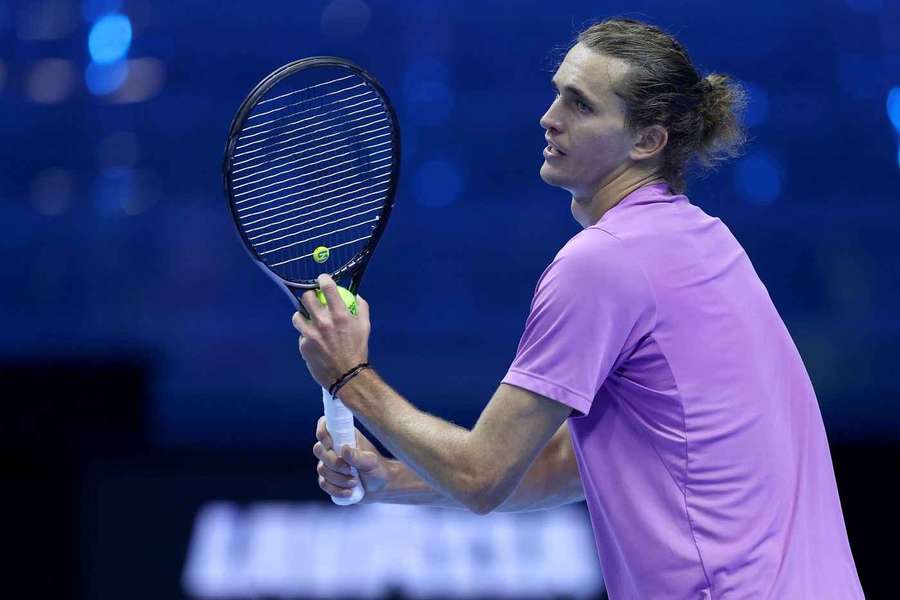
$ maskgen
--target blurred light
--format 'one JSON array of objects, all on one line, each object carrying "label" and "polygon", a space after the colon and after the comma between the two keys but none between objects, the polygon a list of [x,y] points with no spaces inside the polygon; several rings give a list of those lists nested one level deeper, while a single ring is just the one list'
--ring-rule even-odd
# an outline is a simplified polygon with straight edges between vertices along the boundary
[{"label": "blurred light", "polygon": [[753,204],[765,205],[774,203],[780,195],[782,178],[780,166],[774,157],[764,151],[758,151],[740,159],[736,166],[735,177],[735,187],[738,194],[744,201]]},{"label": "blurred light", "polygon": [[118,167],[134,167],[138,159],[138,143],[135,134],[130,131],[117,131],[105,137],[98,145],[98,160],[101,171]]},{"label": "blurred light", "polygon": [[31,198],[38,213],[48,216],[59,216],[67,210],[71,203],[74,185],[70,171],[59,168],[49,168],[40,172],[31,183]]},{"label": "blurred light", "polygon": [[82,16],[86,22],[93,22],[106,14],[119,12],[122,4],[121,0],[83,0],[82,5]]},{"label": "blurred light", "polygon": [[857,100],[865,100],[875,98],[882,87],[881,65],[878,57],[856,53],[842,52],[838,55],[837,68],[837,79],[842,90],[851,97]]},{"label": "blurred light", "polygon": [[19,39],[33,41],[42,41],[60,39],[74,32],[78,24],[76,9],[72,0],[44,0],[39,2],[33,2],[21,7],[17,16],[17,31]]},{"label": "blurred light", "polygon": [[346,40],[356,37],[362,33],[368,25],[371,15],[371,10],[367,4],[361,0],[333,0],[324,8],[321,18],[321,29],[327,35],[342,40]]},{"label": "blurred light", "polygon": [[26,77],[25,92],[27,97],[32,101],[43,104],[55,104],[63,101],[71,94],[77,78],[75,65],[70,61],[62,59],[44,59],[39,61],[31,68]]},{"label": "blurred light", "polygon": [[433,208],[444,207],[456,201],[462,188],[462,182],[459,168],[453,163],[442,160],[431,160],[422,164],[413,176],[413,189],[416,199],[421,205]]},{"label": "blurred light", "polygon": [[319,503],[255,503],[245,507],[233,502],[214,502],[202,506],[195,518],[180,582],[186,597],[202,599],[251,598],[415,598],[596,599],[602,591],[602,578],[586,515],[574,508],[519,514],[500,513],[481,517],[462,511],[428,509],[416,506],[364,505],[345,510]]},{"label": "blurred light", "polygon": [[746,113],[744,118],[746,126],[751,127],[759,125],[767,121],[769,116],[769,97],[767,91],[761,86],[755,83],[746,81],[741,81],[747,91],[748,95],[748,104]]},{"label": "blurred light", "polygon": [[447,119],[453,106],[453,95],[450,90],[449,79],[449,70],[446,64],[436,57],[422,57],[408,67],[404,76],[403,97],[408,111],[414,118],[424,125],[432,126],[444,123]]},{"label": "blurred light", "polygon": [[112,63],[103,64],[92,62],[88,65],[85,75],[85,79],[87,86],[92,93],[96,95],[107,95],[117,90],[124,82],[128,73],[128,66],[125,60]]},{"label": "blurred light", "polygon": [[93,61],[102,64],[115,62],[124,58],[131,44],[132,33],[131,24],[127,16],[114,13],[100,18],[93,26],[89,34],[88,43],[90,54]]},{"label": "blurred light", "polygon": [[96,211],[103,216],[115,216],[123,214],[129,216],[136,216],[145,212],[156,203],[160,192],[160,187],[158,178],[153,172],[126,167],[114,167],[102,170],[94,183],[93,190],[93,200]]},{"label": "blurred light", "polygon": [[887,99],[887,111],[889,118],[895,129],[900,133],[900,87],[894,87],[888,92]]},{"label": "blurred light", "polygon": [[144,169],[142,170],[137,170],[133,172],[133,180],[132,193],[121,198],[120,206],[122,211],[129,216],[136,216],[144,213],[152,206],[156,203],[160,193],[160,187],[158,177],[151,171]]},{"label": "blurred light", "polygon": [[135,177],[134,170],[129,168],[113,168],[102,171],[94,183],[93,192],[93,200],[96,211],[102,216],[110,216],[120,213],[124,205],[131,202],[135,193]]},{"label": "blurred light", "polygon": [[847,0],[848,7],[855,11],[864,13],[875,14],[879,12],[883,9],[883,0]]},{"label": "blurred light", "polygon": [[163,87],[165,76],[165,65],[162,61],[152,58],[141,58],[127,60],[127,76],[122,84],[112,95],[109,100],[114,103],[133,103],[145,101],[157,95]]}]

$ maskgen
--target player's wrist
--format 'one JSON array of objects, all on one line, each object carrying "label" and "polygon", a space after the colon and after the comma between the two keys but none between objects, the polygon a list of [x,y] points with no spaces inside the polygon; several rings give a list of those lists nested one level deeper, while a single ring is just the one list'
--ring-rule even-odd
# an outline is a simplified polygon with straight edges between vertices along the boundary
[{"label": "player's wrist", "polygon": [[343,403],[354,412],[358,412],[362,409],[363,404],[370,395],[368,391],[379,378],[372,367],[368,366],[367,368],[361,369],[358,373],[348,380],[340,387],[338,396]]},{"label": "player's wrist", "polygon": [[328,389],[328,391],[332,396],[336,396],[342,387],[343,387],[364,370],[370,368],[368,361],[362,361],[352,367],[345,370],[339,375],[333,378],[333,382]]}]

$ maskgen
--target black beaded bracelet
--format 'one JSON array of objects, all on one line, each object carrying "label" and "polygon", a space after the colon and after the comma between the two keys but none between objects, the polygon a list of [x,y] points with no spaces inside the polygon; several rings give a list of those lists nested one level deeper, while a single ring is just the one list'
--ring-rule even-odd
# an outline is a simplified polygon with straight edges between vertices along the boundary
[{"label": "black beaded bracelet", "polygon": [[369,368],[369,363],[365,362],[354,367],[341,376],[337,380],[328,390],[330,395],[334,397],[340,389],[342,387],[354,377],[360,373],[363,369]]}]

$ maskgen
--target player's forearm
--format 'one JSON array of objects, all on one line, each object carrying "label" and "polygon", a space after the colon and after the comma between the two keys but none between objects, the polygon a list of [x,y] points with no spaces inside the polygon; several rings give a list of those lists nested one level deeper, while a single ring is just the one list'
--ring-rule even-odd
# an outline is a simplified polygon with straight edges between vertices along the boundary
[{"label": "player's forearm", "polygon": [[[571,455],[561,444],[570,444],[566,432],[560,439],[548,444],[537,457],[516,489],[496,510],[502,512],[521,512],[548,509],[583,500],[583,493],[576,466],[570,463]],[[468,509],[465,505],[437,491],[405,464],[397,460],[391,460],[388,465],[391,476],[387,485],[376,493],[368,495],[366,502],[429,506],[447,508]]]},{"label": "player's forearm", "polygon": [[[508,495],[516,485],[515,481],[490,481],[497,476],[484,472],[484,450],[476,447],[470,431],[418,410],[399,395],[370,370],[365,370],[341,389],[341,399],[393,454],[412,469],[419,478],[433,490],[474,511],[480,512],[486,491],[490,486],[492,494],[499,490]],[[425,493],[411,480],[406,493]]]},{"label": "player's forearm", "polygon": [[391,477],[386,486],[377,492],[371,492],[367,491],[364,502],[369,503],[412,505],[469,510],[464,504],[438,491],[415,473],[411,468],[399,460],[388,460],[387,467]]}]

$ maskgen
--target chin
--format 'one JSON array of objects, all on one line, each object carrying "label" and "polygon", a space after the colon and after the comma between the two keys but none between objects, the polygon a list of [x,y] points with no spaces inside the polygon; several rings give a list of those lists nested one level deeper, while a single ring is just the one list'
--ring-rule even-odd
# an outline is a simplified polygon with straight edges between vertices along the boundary
[{"label": "chin", "polygon": [[554,173],[554,170],[545,161],[540,169],[540,176],[543,181],[549,185],[559,187],[563,187],[563,182],[558,173]]},{"label": "chin", "polygon": [[540,177],[545,183],[551,186],[560,188],[570,193],[573,193],[576,186],[572,185],[571,181],[566,179],[557,172],[551,167],[544,163],[540,170]]}]

